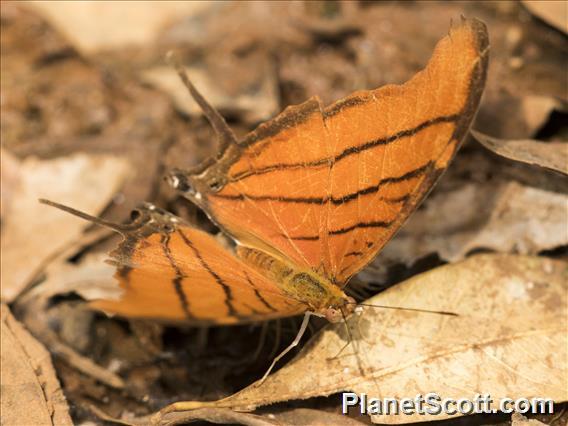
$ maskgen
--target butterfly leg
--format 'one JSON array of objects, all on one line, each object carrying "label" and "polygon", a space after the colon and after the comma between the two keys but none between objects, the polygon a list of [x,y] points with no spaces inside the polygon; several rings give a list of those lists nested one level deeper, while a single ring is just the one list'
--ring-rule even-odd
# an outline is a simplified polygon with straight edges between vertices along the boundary
[{"label": "butterfly leg", "polygon": [[253,355],[252,356],[252,360],[253,362],[257,361],[259,356],[260,356],[261,351],[265,344],[268,330],[268,322],[264,322],[261,327],[261,331],[258,345]]},{"label": "butterfly leg", "polygon": [[337,353],[337,354],[332,357],[329,357],[328,356],[327,361],[332,361],[339,358],[340,356],[344,351],[351,343],[351,341],[350,341],[346,343],[342,346],[342,347]]},{"label": "butterfly leg", "polygon": [[307,312],[305,314],[299,330],[295,338],[291,344],[282,352],[276,357],[274,359],[272,363],[266,372],[260,380],[256,382],[255,386],[260,386],[266,379],[272,370],[279,360],[283,357],[291,350],[298,345],[308,326],[311,313]]},{"label": "butterfly leg", "polygon": [[[200,401],[182,401],[171,404],[165,407],[151,417],[151,425],[157,425],[162,424],[162,420],[164,416],[170,413],[193,410],[200,408],[223,408],[230,407],[230,403],[227,404],[223,399],[218,401],[208,401],[204,402]],[[281,353],[274,359],[270,367],[263,376],[254,386],[259,386],[263,383],[279,360],[291,350],[298,345],[308,326],[311,313],[307,312],[305,314],[299,330],[293,342]]]}]

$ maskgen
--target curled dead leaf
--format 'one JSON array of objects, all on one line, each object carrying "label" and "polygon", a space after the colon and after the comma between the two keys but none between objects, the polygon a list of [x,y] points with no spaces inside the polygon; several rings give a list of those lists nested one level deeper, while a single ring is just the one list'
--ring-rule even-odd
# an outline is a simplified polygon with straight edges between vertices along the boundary
[{"label": "curled dead leaf", "polygon": [[[329,325],[318,334],[294,360],[260,384],[254,384],[223,400],[203,403],[197,402],[173,404],[175,409],[217,407],[248,411],[260,406],[288,400],[323,396],[347,390],[377,398],[404,398],[434,392],[442,398],[473,399],[476,393],[488,393],[496,400],[505,397],[515,398],[546,397],[558,402],[568,400],[568,390],[565,385],[568,379],[567,287],[568,266],[566,262],[537,257],[487,254],[475,256],[456,264],[444,266],[412,278],[370,299],[366,303],[455,312],[457,317],[397,310],[366,309],[361,315],[353,315],[348,322],[354,340],[341,356],[336,356],[349,340],[344,324]],[[373,415],[373,422],[390,424],[443,419],[450,415],[398,415]]]},{"label": "curled dead leaf", "polygon": [[509,140],[494,138],[477,131],[470,131],[477,141],[481,143],[484,147],[501,156],[509,159],[535,165],[562,173],[568,175],[568,142],[544,142],[533,140]]}]

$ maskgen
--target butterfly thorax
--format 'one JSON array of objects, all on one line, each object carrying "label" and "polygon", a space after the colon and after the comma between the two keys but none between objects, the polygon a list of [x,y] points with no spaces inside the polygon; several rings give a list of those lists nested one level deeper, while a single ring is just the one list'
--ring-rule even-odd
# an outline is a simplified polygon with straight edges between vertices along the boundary
[{"label": "butterfly thorax", "polygon": [[310,269],[301,268],[278,259],[264,252],[240,246],[237,251],[240,258],[277,284],[287,295],[308,305],[308,310],[319,316],[323,316],[331,322],[336,322],[352,312],[356,303],[353,298],[346,295],[339,287]]}]

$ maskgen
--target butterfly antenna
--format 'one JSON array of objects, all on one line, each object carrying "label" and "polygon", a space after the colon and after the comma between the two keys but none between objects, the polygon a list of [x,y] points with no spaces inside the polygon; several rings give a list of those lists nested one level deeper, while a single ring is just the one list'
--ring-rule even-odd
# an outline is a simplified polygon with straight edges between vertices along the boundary
[{"label": "butterfly antenna", "polygon": [[138,225],[131,224],[123,225],[108,221],[102,219],[85,213],[75,209],[62,204],[57,203],[46,199],[39,199],[40,203],[51,206],[81,218],[88,221],[92,222],[96,224],[113,230],[122,234],[123,233],[138,227]]},{"label": "butterfly antenna", "polygon": [[253,355],[252,356],[252,361],[255,362],[257,361],[266,342],[266,338],[268,333],[268,329],[269,323],[267,322],[263,322],[261,326],[260,336],[259,338],[259,342],[255,351]]},{"label": "butterfly antenna", "polygon": [[219,139],[219,156],[227,149],[230,144],[237,144],[237,139],[233,131],[228,125],[222,115],[213,107],[208,103],[191,82],[185,70],[176,54],[171,50],[166,56],[167,62],[175,68],[184,85],[185,85],[192,97],[199,106],[213,128]]},{"label": "butterfly antenna", "polygon": [[[348,323],[344,310],[341,307],[340,310],[349,340],[353,345],[354,353],[357,360],[357,363],[359,371],[362,376],[364,376],[364,372],[356,343]],[[342,351],[344,350],[346,346],[340,350]]]},{"label": "butterfly antenna", "polygon": [[437,314],[441,315],[454,316],[456,317],[460,315],[454,312],[446,311],[428,310],[424,309],[414,308],[410,308],[393,306],[377,305],[375,304],[359,303],[354,302],[355,305],[362,306],[380,308],[387,309],[391,309],[411,311],[425,313]]},{"label": "butterfly antenna", "polygon": [[273,358],[277,355],[278,349],[280,346],[282,334],[282,322],[280,318],[277,318],[274,323],[275,327],[274,342],[270,353],[269,358]]}]

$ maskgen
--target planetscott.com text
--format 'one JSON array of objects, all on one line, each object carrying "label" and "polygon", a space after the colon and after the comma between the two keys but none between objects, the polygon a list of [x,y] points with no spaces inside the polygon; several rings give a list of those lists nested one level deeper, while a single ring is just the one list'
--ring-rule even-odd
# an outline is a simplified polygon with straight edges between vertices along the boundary
[{"label": "planetscott.com text", "polygon": [[400,414],[411,415],[415,414],[428,415],[438,415],[443,414],[452,415],[461,414],[465,415],[487,413],[510,413],[517,412],[523,414],[527,413],[540,414],[553,414],[553,400],[549,398],[520,398],[516,399],[508,398],[502,398],[496,401],[488,394],[477,394],[471,399],[464,398],[460,399],[444,398],[435,393],[419,394],[412,398],[373,398],[364,393],[359,394],[347,392],[342,395],[342,410],[345,415],[350,408],[359,410],[361,414],[378,415],[396,415]]}]

